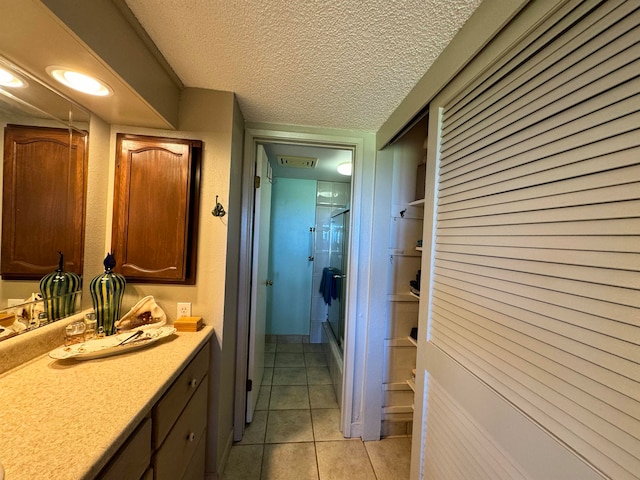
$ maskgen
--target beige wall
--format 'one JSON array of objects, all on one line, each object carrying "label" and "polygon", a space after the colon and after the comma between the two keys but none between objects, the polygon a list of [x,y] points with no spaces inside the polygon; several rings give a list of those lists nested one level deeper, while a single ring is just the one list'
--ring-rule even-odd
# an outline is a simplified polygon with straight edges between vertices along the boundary
[{"label": "beige wall", "polygon": [[[111,244],[111,225],[116,133],[129,133],[203,140],[196,284],[190,285],[127,284],[120,314],[125,312],[144,296],[152,294],[171,322],[176,317],[177,302],[192,302],[192,314],[202,316],[205,322],[215,328],[211,360],[207,467],[210,472],[216,471],[232,433],[234,372],[235,368],[235,325],[234,314],[236,302],[234,281],[237,277],[237,240],[227,245],[227,235],[230,229],[232,238],[237,236],[239,218],[238,207],[240,195],[239,189],[241,172],[243,120],[233,93],[198,89],[184,89],[180,102],[180,129],[175,131],[107,124],[96,118],[92,121],[89,180],[88,185],[88,212],[92,217],[87,224],[85,264],[85,285],[94,276],[103,272],[102,261]],[[212,217],[211,211],[215,205],[216,195],[229,214],[222,218]],[[87,293],[82,300],[86,308],[91,307],[91,298]]]},{"label": "beige wall", "polygon": [[[217,447],[217,468],[223,467],[233,441],[233,420],[236,348],[238,303],[238,293],[241,217],[243,148],[244,142],[244,120],[238,104],[234,99],[233,112],[233,124],[231,143],[230,182],[229,197],[228,201],[224,206],[228,214],[223,218],[228,224],[226,268],[225,299],[222,354],[219,362],[220,368],[220,382],[218,392],[219,397]],[[212,457],[210,454],[207,472],[213,471]]]},{"label": "beige wall", "polygon": [[107,208],[109,204],[109,198],[113,190],[108,190],[109,184],[107,180],[112,169],[110,146],[110,125],[97,116],[92,115],[89,128],[87,187],[87,198],[85,222],[85,243],[83,277],[83,296],[82,305],[83,309],[93,307],[88,287],[91,279],[95,276],[104,272],[103,261],[108,247],[106,229]]}]

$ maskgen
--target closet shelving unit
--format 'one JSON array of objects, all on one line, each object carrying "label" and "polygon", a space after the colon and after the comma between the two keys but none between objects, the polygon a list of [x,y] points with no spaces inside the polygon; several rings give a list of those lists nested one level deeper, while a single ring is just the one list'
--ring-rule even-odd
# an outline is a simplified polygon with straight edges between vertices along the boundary
[{"label": "closet shelving unit", "polygon": [[427,119],[419,122],[388,148],[392,149],[394,163],[393,167],[391,209],[391,231],[389,243],[389,276],[387,334],[385,342],[386,372],[384,380],[384,391],[382,436],[410,433],[413,416],[417,343],[408,333],[418,325],[419,296],[411,291],[409,282],[414,279],[421,266],[422,249],[417,242],[422,239],[424,208],[424,198],[415,198],[424,195],[416,184],[416,178],[420,177],[424,182],[424,177],[417,176],[418,166],[425,162]]},{"label": "closet shelving unit", "polygon": [[[413,368],[411,377],[406,380],[406,382],[413,392],[415,393],[415,382],[416,368]],[[409,205],[417,207],[424,207],[425,200],[426,199],[422,198],[409,203]],[[417,348],[417,341],[412,337],[408,335],[407,339],[413,346]],[[415,297],[419,302],[420,296],[411,291],[410,290],[410,295]],[[423,250],[421,246],[416,246],[415,250],[421,254],[422,250]]]}]

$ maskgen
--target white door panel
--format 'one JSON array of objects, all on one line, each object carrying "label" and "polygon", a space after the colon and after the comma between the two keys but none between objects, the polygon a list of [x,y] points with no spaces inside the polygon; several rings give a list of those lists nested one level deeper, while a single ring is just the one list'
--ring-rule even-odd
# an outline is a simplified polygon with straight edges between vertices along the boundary
[{"label": "white door panel", "polygon": [[251,388],[247,393],[246,421],[251,423],[255,409],[264,371],[264,360],[267,302],[270,288],[268,276],[271,198],[271,186],[268,159],[262,145],[258,145],[256,160],[256,171],[260,178],[260,185],[255,192],[254,238],[252,268],[251,303],[249,340],[248,377],[252,384]]}]

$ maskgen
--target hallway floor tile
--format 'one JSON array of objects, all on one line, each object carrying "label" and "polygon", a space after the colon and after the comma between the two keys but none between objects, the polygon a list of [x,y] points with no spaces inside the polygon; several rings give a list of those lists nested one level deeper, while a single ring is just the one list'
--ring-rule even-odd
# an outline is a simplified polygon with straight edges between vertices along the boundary
[{"label": "hallway floor tile", "polygon": [[319,344],[295,343],[293,337],[286,343],[266,344],[270,365],[265,370],[252,423],[247,426],[242,440],[233,445],[221,480],[402,480],[409,479],[410,452],[411,446],[410,437],[394,437],[371,442],[363,442],[359,439],[345,439],[339,429],[340,413],[322,348]]}]

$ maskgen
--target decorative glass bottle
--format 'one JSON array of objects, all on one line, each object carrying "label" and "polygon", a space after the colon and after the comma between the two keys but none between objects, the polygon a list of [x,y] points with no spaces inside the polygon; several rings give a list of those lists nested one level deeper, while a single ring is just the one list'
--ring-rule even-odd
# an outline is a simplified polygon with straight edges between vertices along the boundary
[{"label": "decorative glass bottle", "polygon": [[75,313],[77,304],[76,300],[81,289],[81,278],[77,273],[63,271],[64,259],[62,252],[58,252],[59,258],[59,262],[58,269],[42,278],[39,285],[42,294],[44,307],[49,321],[55,321]]},{"label": "decorative glass bottle", "polygon": [[111,335],[115,333],[115,323],[119,318],[119,312],[125,288],[126,282],[125,278],[121,275],[112,271],[116,264],[115,256],[108,252],[104,261],[105,273],[94,277],[91,282],[89,288],[92,298],[93,304],[97,319],[97,328],[103,330],[105,335]]}]

